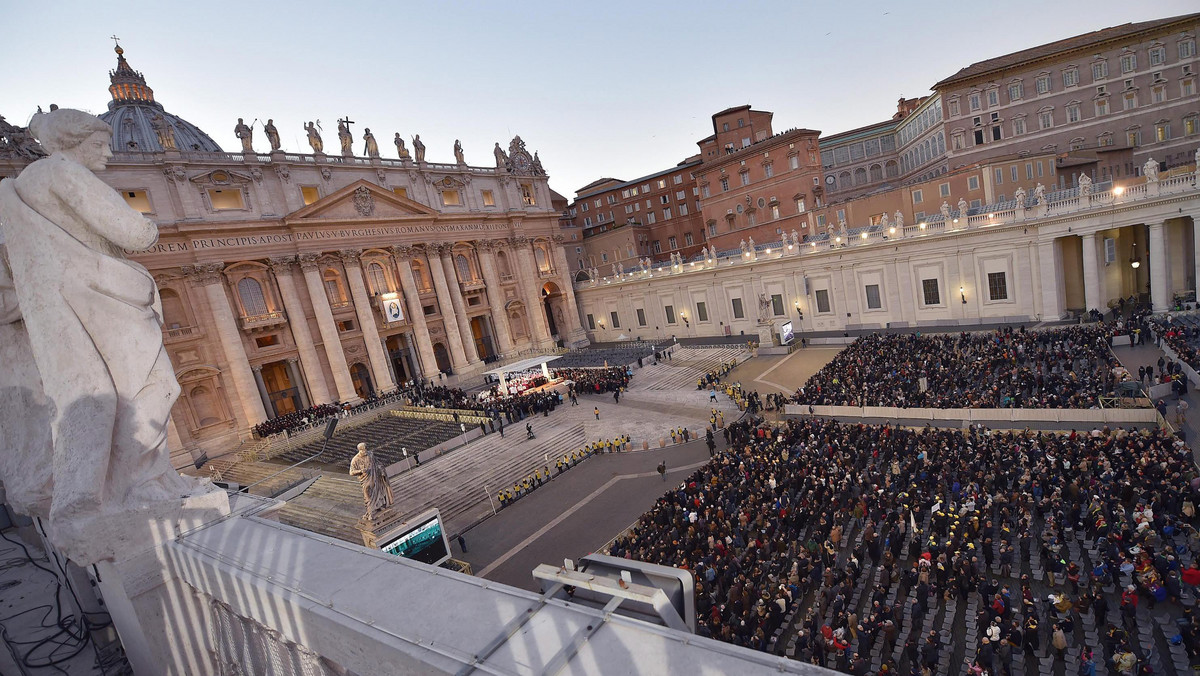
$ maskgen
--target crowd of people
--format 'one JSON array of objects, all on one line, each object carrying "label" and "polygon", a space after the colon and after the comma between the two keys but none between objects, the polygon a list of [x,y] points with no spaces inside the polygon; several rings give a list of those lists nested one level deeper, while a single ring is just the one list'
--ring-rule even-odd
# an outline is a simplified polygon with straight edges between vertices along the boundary
[{"label": "crowd of people", "polygon": [[734,369],[737,365],[737,360],[735,358],[727,362],[721,364],[716,368],[700,377],[697,382],[697,389],[702,390],[706,388],[710,388],[721,382],[724,376]]},{"label": "crowd of people", "polygon": [[885,406],[917,408],[1090,408],[1098,406],[1099,397],[1113,392],[1117,382],[1128,376],[1109,350],[1110,328],[1103,323],[1038,331],[1007,328],[990,332],[933,335],[911,334],[873,334],[859,338],[807,381],[792,398],[795,403],[814,405]]},{"label": "crowd of people", "polygon": [[612,392],[621,391],[628,387],[632,374],[628,368],[623,366],[598,368],[569,368],[553,369],[554,377],[573,381],[571,388],[576,394],[603,394]]},{"label": "crowd of people", "polygon": [[296,411],[259,423],[252,428],[254,434],[258,437],[266,437],[304,427],[338,414],[343,409],[339,404],[327,403],[309,407],[301,411]]},{"label": "crowd of people", "polygon": [[[555,476],[560,475],[589,457],[600,454],[618,452],[629,449],[630,439],[627,434],[619,437],[590,443],[574,451],[565,454],[555,461]],[[509,506],[551,480],[552,476],[548,464],[513,484],[511,488],[503,489],[497,493],[497,500],[502,508]]]},{"label": "crowd of people", "polygon": [[[1185,586],[1200,582],[1200,569],[1182,564],[1200,548],[1193,526],[1200,482],[1190,451],[1180,440],[1161,431],[1097,430],[1087,434],[1001,433],[978,429],[910,429],[794,418],[778,426],[742,421],[728,427],[733,445],[659,499],[629,532],[613,542],[609,554],[689,569],[695,574],[698,633],[759,650],[771,649],[771,637],[791,611],[797,616],[796,658],[863,675],[874,644],[885,642],[879,673],[922,673],[965,651],[922,626],[926,612],[978,596],[980,644],[964,658],[990,674],[1012,674],[1013,654],[1081,644],[1085,622],[1106,636],[1096,655],[1116,671],[1146,649],[1138,646],[1136,604],[1181,597]],[[1188,614],[1179,635],[1192,656],[1200,655],[1200,624]],[[1029,579],[1034,567],[1046,571],[1045,583]],[[1109,608],[1120,608],[1123,622],[1110,622]],[[892,662],[893,649],[903,645],[900,663]],[[1079,538],[1095,543],[1095,549],[1077,546]],[[918,623],[905,618],[906,604]]]},{"label": "crowd of people", "polygon": [[[1189,323],[1175,322],[1170,315],[1158,317],[1147,318],[1146,322],[1151,326],[1158,341],[1160,347],[1164,345],[1170,348],[1177,356],[1181,360],[1194,370],[1200,369],[1200,352],[1195,345],[1200,338],[1200,326],[1196,326]],[[1163,371],[1160,367],[1160,378]]]}]

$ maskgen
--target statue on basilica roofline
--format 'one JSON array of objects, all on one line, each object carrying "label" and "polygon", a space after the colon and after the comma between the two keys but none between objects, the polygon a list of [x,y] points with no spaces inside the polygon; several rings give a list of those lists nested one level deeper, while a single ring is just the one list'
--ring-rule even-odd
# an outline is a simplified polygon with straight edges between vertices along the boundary
[{"label": "statue on basilica roofline", "polygon": [[412,140],[415,157],[416,162],[421,163],[425,162],[425,155],[426,149],[425,145],[421,142],[419,134],[415,134]]},{"label": "statue on basilica roofline", "polygon": [[399,132],[396,132],[394,138],[394,143],[397,149],[398,157],[403,160],[410,159],[410,154],[402,137]]},{"label": "statue on basilica roofline", "polygon": [[960,197],[957,204],[958,210],[958,214],[960,218],[966,218],[968,213],[968,204],[965,199]]},{"label": "statue on basilica roofline", "polygon": [[338,119],[338,135],[341,148],[341,152],[343,156],[348,157],[352,156],[352,146],[353,138],[348,125],[353,123],[347,118]]},{"label": "statue on basilica roofline", "polygon": [[457,138],[454,143],[453,151],[457,164],[462,165],[466,164],[462,146],[459,140]]},{"label": "statue on basilica roofline", "polygon": [[304,127],[307,134],[309,144],[313,151],[318,154],[323,152],[323,142],[317,127],[311,120]]},{"label": "statue on basilica roofline", "polygon": [[535,151],[533,159],[533,170],[535,175],[545,175],[545,171],[540,160],[539,156],[537,151]]},{"label": "statue on basilica roofline", "polygon": [[266,124],[264,127],[265,135],[267,136],[272,152],[277,151],[281,149],[281,146],[279,133],[276,127],[273,123],[273,119],[268,119]]},{"label": "statue on basilica roofline", "polygon": [[497,141],[494,148],[494,154],[496,162],[496,167],[499,169],[509,168],[509,159]]},{"label": "statue on basilica roofline", "polygon": [[364,128],[364,142],[365,140],[364,154],[369,157],[376,158],[380,157],[379,147],[374,136],[371,132],[369,128]]},{"label": "statue on basilica roofline", "polygon": [[1017,209],[1024,209],[1026,205],[1027,194],[1023,187],[1018,187],[1015,192],[1014,197]]},{"label": "statue on basilica roofline", "polygon": [[149,249],[158,239],[158,226],[136,211],[96,175],[110,159],[111,126],[94,116],[78,110],[60,109],[34,116],[29,129],[52,156],[28,165],[16,178],[0,182],[0,239],[7,254],[0,257],[0,373],[0,423],[7,444],[0,456],[0,478],[6,486],[8,500],[21,513],[45,519],[49,540],[79,566],[117,558],[117,551],[158,519],[178,518],[184,498],[205,492],[202,482],[180,476],[171,466],[166,440],[171,408],[181,392],[162,340],[162,307],[154,279],[142,265],[126,259],[123,252]]},{"label": "statue on basilica roofline", "polygon": [[243,118],[238,118],[238,122],[234,130],[235,137],[241,141],[243,153],[253,153],[252,138],[253,132],[251,127],[245,124]]},{"label": "statue on basilica roofline", "polygon": [[[900,210],[896,210],[894,214],[894,226],[897,228],[904,228],[904,218],[903,214]],[[793,237],[795,236],[793,233]]]},{"label": "statue on basilica roofline", "polygon": [[1034,204],[1045,204],[1045,188],[1043,184],[1037,183],[1034,190]]},{"label": "statue on basilica roofline", "polygon": [[944,222],[949,222],[951,218],[951,210],[948,202],[944,201],[939,209]]}]

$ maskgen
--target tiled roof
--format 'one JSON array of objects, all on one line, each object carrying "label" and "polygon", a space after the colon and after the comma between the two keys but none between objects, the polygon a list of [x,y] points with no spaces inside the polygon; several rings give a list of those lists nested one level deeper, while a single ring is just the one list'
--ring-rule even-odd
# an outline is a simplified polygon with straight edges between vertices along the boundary
[{"label": "tiled roof", "polygon": [[1058,54],[1088,47],[1112,40],[1124,38],[1178,23],[1194,22],[1200,18],[1200,13],[1136,23],[1129,23],[1103,29],[1053,42],[972,64],[934,85],[935,91],[947,85],[1034,61]]}]

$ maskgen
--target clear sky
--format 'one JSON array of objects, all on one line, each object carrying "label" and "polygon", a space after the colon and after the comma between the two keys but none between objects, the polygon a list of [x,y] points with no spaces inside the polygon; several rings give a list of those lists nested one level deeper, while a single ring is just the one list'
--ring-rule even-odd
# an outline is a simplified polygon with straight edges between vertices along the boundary
[{"label": "clear sky", "polygon": [[[49,103],[101,113],[109,100],[107,72],[116,64],[109,35],[119,36],[131,66],[142,72],[165,109],[198,125],[229,151],[241,149],[232,131],[238,117],[276,120],[285,150],[309,152],[301,126],[305,120],[321,120],[327,147],[336,144],[336,118],[349,115],[359,153],[363,126],[372,128],[385,156],[395,156],[392,134],[421,134],[431,161],[453,162],[453,140],[461,138],[468,164],[492,165],[492,144],[519,134],[540,155],[554,189],[572,199],[577,189],[602,176],[631,179],[668,168],[698,150],[694,142],[712,133],[711,114],[742,103],[774,112],[775,131],[802,126],[831,134],[886,119],[894,113],[897,98],[926,95],[931,85],[970,63],[1104,27],[1200,11],[1196,0],[1158,0],[1142,3],[1097,0],[1032,5],[935,0],[916,2],[518,2],[162,2],[8,2],[3,12],[9,29],[0,44],[3,81],[0,113],[18,125]],[[268,149],[260,124],[255,126],[256,148]]]}]

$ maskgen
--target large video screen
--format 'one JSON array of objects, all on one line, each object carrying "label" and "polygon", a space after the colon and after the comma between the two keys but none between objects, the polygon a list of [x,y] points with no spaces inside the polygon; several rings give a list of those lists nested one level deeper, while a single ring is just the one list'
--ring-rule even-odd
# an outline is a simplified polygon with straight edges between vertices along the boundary
[{"label": "large video screen", "polygon": [[790,321],[782,324],[779,329],[780,345],[789,345],[794,339],[793,325]]},{"label": "large video screen", "polygon": [[427,518],[423,517],[413,526],[401,531],[394,537],[380,544],[380,549],[386,553],[437,566],[451,557],[439,514],[434,513]]}]

